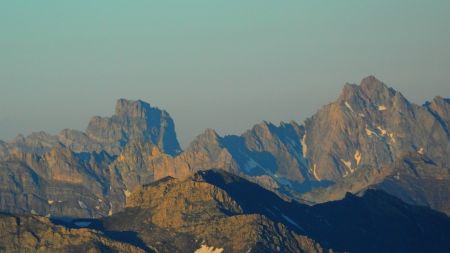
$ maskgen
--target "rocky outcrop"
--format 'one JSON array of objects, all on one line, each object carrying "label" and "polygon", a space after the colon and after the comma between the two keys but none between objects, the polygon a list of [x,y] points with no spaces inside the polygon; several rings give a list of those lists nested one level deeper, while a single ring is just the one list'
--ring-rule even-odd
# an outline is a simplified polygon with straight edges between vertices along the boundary
[{"label": "rocky outcrop", "polygon": [[331,249],[341,252],[419,252],[430,251],[437,252],[447,249],[450,245],[446,236],[450,231],[450,218],[430,209],[408,205],[396,198],[377,190],[369,190],[360,197],[349,194],[343,200],[311,206],[283,200],[272,192],[233,174],[219,170],[201,171],[186,179],[165,178],[150,184],[139,187],[128,196],[125,210],[102,220],[102,226],[109,231],[136,231],[140,238],[150,247],[162,252],[190,252],[207,247],[222,252],[322,252]]},{"label": "rocky outcrop", "polygon": [[[116,231],[120,230],[137,231],[143,241],[160,252],[190,252],[206,247],[222,252],[323,252],[322,247],[305,235],[301,235],[293,229],[291,224],[284,224],[250,208],[251,203],[243,202],[221,186],[220,182],[213,183],[214,180],[221,180],[233,187],[235,183],[238,191],[240,187],[251,183],[233,175],[220,171],[209,171],[207,172],[200,172],[186,179],[176,179],[168,177],[151,184],[139,187],[127,198],[126,210],[122,212],[105,219],[103,225],[106,229]],[[270,199],[284,203],[272,193],[258,186],[254,185],[258,189],[262,190],[261,194],[269,194]]]}]

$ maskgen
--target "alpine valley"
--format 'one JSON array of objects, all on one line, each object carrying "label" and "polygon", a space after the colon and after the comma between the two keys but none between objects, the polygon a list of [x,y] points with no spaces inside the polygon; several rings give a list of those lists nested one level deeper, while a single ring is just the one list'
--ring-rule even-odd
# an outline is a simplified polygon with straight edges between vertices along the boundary
[{"label": "alpine valley", "polygon": [[322,108],[302,123],[291,121],[276,125],[263,121],[240,135],[221,136],[212,129],[207,129],[182,150],[177,139],[174,122],[169,113],[140,100],[134,101],[119,98],[112,117],[92,117],[85,131],[66,129],[55,135],[39,132],[26,136],[20,135],[8,142],[0,142],[0,252],[194,252],[198,253],[247,252],[450,252],[450,99],[438,97],[421,105],[412,104],[400,93],[370,75],[358,84],[346,84],[336,100]]}]

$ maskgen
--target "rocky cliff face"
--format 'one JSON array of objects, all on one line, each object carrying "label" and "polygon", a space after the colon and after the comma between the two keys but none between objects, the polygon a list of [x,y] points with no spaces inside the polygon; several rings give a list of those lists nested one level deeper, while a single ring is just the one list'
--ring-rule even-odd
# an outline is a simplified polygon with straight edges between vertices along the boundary
[{"label": "rocky cliff face", "polygon": [[64,147],[54,147],[50,151],[40,155],[33,153],[21,152],[17,151],[6,160],[0,162],[0,203],[2,210],[15,213],[30,213],[46,215],[85,217],[95,217],[107,215],[109,209],[108,198],[109,184],[108,163],[113,159],[105,153],[77,154]]},{"label": "rocky cliff face", "polygon": [[389,88],[383,83],[373,77],[363,79],[360,85],[346,85],[338,100],[326,106],[305,122],[306,135],[305,143],[308,148],[305,155],[310,162],[318,180],[326,179],[335,181],[347,176],[364,167],[379,168],[391,164],[405,152],[416,152],[426,154],[434,161],[443,167],[449,167],[449,160],[450,146],[448,129],[445,125],[448,120],[448,112],[450,105],[447,101],[437,98],[428,106],[419,106],[411,103],[399,92]]},{"label": "rocky cliff face", "polygon": [[66,129],[55,136],[50,135],[44,132],[40,132],[34,133],[26,137],[20,135],[9,143],[4,143],[5,149],[18,150],[25,152],[41,154],[48,151],[52,148],[61,145],[68,148],[77,153],[88,152],[95,152],[105,151],[111,155],[117,155],[121,152],[128,142],[135,140],[152,143],[168,154],[175,155],[181,151],[175,132],[174,122],[168,113],[140,100],[135,101],[119,99],[116,104],[115,114],[111,117],[103,117],[95,116],[91,119],[85,132],[81,132],[76,130]]},{"label": "rocky cliff face", "polygon": [[108,152],[114,154],[119,154],[124,146],[131,140],[138,140],[152,143],[157,146],[166,153],[171,155],[175,155],[181,151],[176,135],[173,121],[168,113],[157,108],[151,107],[149,104],[142,101],[132,101],[121,99],[117,101],[115,113],[111,118],[93,117],[90,122],[86,130],[86,135],[93,140],[98,143]]},{"label": "rocky cliff face", "polygon": [[309,162],[302,156],[303,148],[302,139],[304,135],[303,127],[294,122],[282,123],[279,127],[267,122],[262,122],[240,136],[233,135],[221,137],[213,129],[208,129],[200,135],[180,154],[173,158],[161,153],[148,167],[154,172],[155,180],[166,176],[181,177],[189,175],[197,171],[213,168],[220,168],[248,178],[271,189],[277,189],[283,186],[288,186],[300,191],[306,191],[321,183],[314,180],[309,169]]},{"label": "rocky cliff face", "polygon": [[[178,143],[174,129],[174,124],[168,113],[141,101],[130,101],[121,99],[117,102],[115,115],[110,118],[93,117],[85,133],[79,131],[67,129],[55,136],[42,132],[34,133],[26,137],[20,135],[9,143],[0,143],[0,206],[0,210],[17,213],[35,213],[43,215],[83,217],[99,217],[104,216],[123,206],[126,192],[137,185],[150,182],[154,180],[153,174],[143,161],[152,155],[154,151],[163,152],[169,157],[180,152],[180,147]],[[134,167],[128,169],[117,165],[127,164]],[[142,160],[136,159],[139,154]],[[147,153],[150,147],[154,148]]]},{"label": "rocky cliff face", "polygon": [[342,198],[346,192],[360,192],[370,188],[381,188],[409,203],[428,206],[449,214],[450,190],[447,186],[449,181],[449,165],[450,143],[448,126],[450,105],[448,99],[437,97],[423,106],[413,104],[406,100],[401,93],[392,89],[373,77],[368,77],[362,81],[360,85],[346,85],[343,92],[336,102],[327,105],[305,123],[306,134],[305,144],[308,148],[305,155],[316,173],[318,179],[329,179],[336,183],[327,189],[318,189],[303,195],[302,198],[314,202],[323,202]]}]

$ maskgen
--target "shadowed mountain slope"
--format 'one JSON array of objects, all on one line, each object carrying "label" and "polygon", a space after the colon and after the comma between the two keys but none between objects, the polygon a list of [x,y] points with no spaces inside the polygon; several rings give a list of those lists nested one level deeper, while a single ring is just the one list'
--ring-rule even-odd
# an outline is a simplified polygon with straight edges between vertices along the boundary
[{"label": "shadowed mountain slope", "polygon": [[203,245],[229,252],[320,252],[324,249],[351,252],[439,252],[450,248],[450,243],[447,238],[450,233],[450,217],[427,208],[408,205],[398,199],[378,190],[370,190],[360,197],[349,194],[342,200],[311,206],[285,201],[272,192],[245,179],[221,170],[209,170],[199,172],[186,179],[165,178],[159,181],[137,188],[128,198],[125,210],[103,220],[103,229],[115,231],[136,231],[143,242],[161,252],[191,252]]}]

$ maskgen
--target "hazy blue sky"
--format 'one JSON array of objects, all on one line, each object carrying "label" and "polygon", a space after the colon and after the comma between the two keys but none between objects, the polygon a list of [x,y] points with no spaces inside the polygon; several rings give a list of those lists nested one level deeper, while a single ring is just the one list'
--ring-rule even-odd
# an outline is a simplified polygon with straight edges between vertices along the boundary
[{"label": "hazy blue sky", "polygon": [[345,82],[359,83],[360,79],[371,74],[403,92],[412,102],[421,103],[437,95],[450,97],[450,0],[397,1],[389,0],[303,1],[299,0],[269,1],[260,0],[244,1],[169,1],[62,1],[12,1],[0,1],[0,139],[9,140],[17,134],[41,130],[55,133],[64,128],[84,129],[92,115],[104,116],[113,114],[115,100],[119,98],[142,99],[167,110],[175,120],[178,135],[184,146],[205,128],[211,127],[223,134],[241,132],[262,120],[276,122],[290,119],[301,121],[313,114],[321,106],[335,99]]}]

